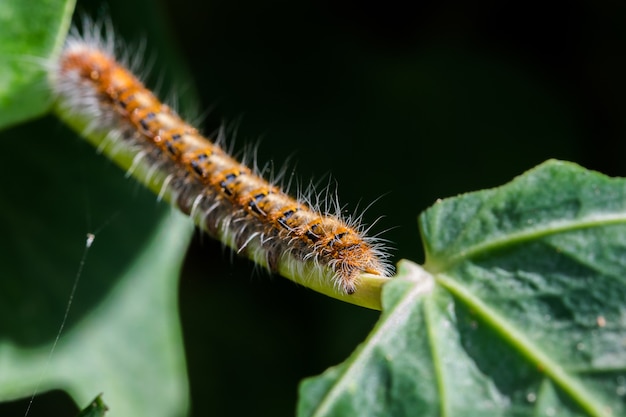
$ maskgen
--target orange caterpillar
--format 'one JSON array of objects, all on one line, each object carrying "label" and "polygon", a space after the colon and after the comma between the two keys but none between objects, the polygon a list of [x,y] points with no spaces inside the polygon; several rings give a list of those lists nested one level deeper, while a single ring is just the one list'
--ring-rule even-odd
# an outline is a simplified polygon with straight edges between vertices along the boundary
[{"label": "orange caterpillar", "polygon": [[201,214],[200,224],[213,236],[224,241],[224,236],[233,236],[236,251],[245,253],[251,242],[260,243],[268,267],[275,271],[282,255],[288,254],[302,261],[309,261],[332,270],[335,285],[348,295],[357,291],[358,276],[364,272],[388,277],[391,268],[384,260],[388,257],[376,238],[365,237],[361,227],[353,222],[320,212],[306,203],[296,200],[246,166],[241,164],[183,120],[169,107],[161,102],[124,66],[116,61],[113,55],[114,43],[110,35],[103,41],[98,28],[82,36],[75,33],[69,38],[53,73],[53,85],[61,106],[69,112],[90,121],[86,129],[106,131],[110,140],[120,140],[136,151],[135,159],[158,165],[169,173],[164,185],[172,188],[176,205],[184,212],[193,216]]}]

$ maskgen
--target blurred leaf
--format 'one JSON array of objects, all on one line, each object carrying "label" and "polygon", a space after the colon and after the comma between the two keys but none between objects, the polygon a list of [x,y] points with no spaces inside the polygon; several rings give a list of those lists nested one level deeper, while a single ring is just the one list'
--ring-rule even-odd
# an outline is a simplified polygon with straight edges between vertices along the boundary
[{"label": "blurred leaf", "polygon": [[[109,403],[119,415],[184,415],[188,407],[188,386],[177,304],[178,276],[192,230],[189,220],[154,201],[156,197],[124,177],[124,172],[113,166],[54,119],[46,118],[29,124],[4,130],[0,135],[0,142],[26,144],[27,153],[6,152],[0,155],[0,185],[4,192],[0,204],[0,234],[8,244],[0,254],[0,288],[0,401],[21,398],[52,389],[64,389],[79,404],[84,404],[97,392],[105,392]],[[59,47],[67,29],[74,2],[39,2],[36,7],[26,2],[11,0],[0,5],[1,37],[0,74],[0,127],[40,114],[48,107],[49,94],[44,72],[44,62]],[[95,239],[92,246],[86,243],[90,233]],[[57,333],[63,322],[63,331],[57,344]],[[69,299],[76,282],[76,293]]]},{"label": "blurred leaf", "polygon": [[20,0],[3,0],[0,5],[0,129],[42,115],[52,105],[46,78],[46,62],[59,51],[69,27],[75,0],[38,0],[36,6],[31,2]]},{"label": "blurred leaf", "polygon": [[108,408],[101,398],[101,395],[98,395],[89,405],[89,406],[82,410],[78,415],[78,417],[103,417],[108,410]]},{"label": "blurred leaf", "polygon": [[626,306],[626,181],[591,172],[569,163],[549,161],[502,187],[468,194],[439,202],[420,217],[427,255],[425,269],[404,261],[398,278],[383,287],[383,316],[369,338],[345,363],[301,384],[299,416],[355,415],[366,416],[469,416],[473,415],[530,416],[540,415],[577,416],[624,415],[626,388]]},{"label": "blurred leaf", "polygon": [[[121,415],[167,416],[185,412],[188,400],[186,371],[177,304],[178,276],[192,230],[191,222],[181,214],[156,203],[154,195],[125,177],[123,172],[101,157],[51,117],[5,131],[0,140],[23,138],[37,151],[29,154],[28,175],[15,180],[15,173],[23,169],[23,162],[10,153],[0,154],[0,186],[4,191],[0,204],[0,235],[9,243],[0,254],[0,371],[0,401],[28,397],[35,393],[57,388],[64,389],[79,404],[88,402],[95,392],[104,392],[111,408]],[[52,347],[64,316],[76,274],[83,267],[64,330],[52,355]],[[68,140],[54,142],[40,132],[55,130]],[[96,236],[91,247],[86,248],[87,232]]]}]

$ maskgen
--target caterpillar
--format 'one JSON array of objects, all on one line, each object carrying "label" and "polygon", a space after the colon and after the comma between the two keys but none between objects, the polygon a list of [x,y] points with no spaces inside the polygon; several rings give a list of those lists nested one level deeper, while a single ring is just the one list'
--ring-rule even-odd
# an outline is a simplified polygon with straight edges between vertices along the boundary
[{"label": "caterpillar", "polygon": [[[268,182],[257,169],[246,166],[227,153],[219,144],[201,135],[198,129],[183,120],[175,110],[160,101],[129,68],[124,59],[116,60],[115,54],[117,47],[110,26],[86,21],[82,31],[73,27],[51,72],[50,81],[61,113],[84,121],[83,132],[105,132],[100,148],[107,146],[125,148],[133,157],[132,167],[143,164],[166,174],[160,194],[166,190],[172,203],[195,220],[208,234],[220,240],[237,252],[260,262],[273,271],[281,270],[280,265],[298,269],[301,264],[328,269],[332,286],[343,294],[354,294],[358,289],[359,278],[362,272],[387,277],[393,271],[387,260],[389,256],[380,238],[366,236],[366,230],[358,218],[342,218],[339,213],[322,212],[319,205],[310,202],[316,199],[304,196],[295,198],[283,191],[280,185]],[[299,263],[288,263],[286,258],[297,259]]]}]

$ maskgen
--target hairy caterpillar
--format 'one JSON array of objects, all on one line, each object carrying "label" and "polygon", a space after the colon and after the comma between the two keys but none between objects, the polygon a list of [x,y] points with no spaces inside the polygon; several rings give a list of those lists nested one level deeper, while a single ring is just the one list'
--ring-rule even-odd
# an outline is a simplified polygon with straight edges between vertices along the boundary
[{"label": "hairy caterpillar", "polygon": [[[359,276],[363,273],[385,276],[390,275],[391,267],[386,261],[388,255],[379,239],[367,236],[358,219],[341,219],[338,204],[334,202],[337,214],[324,213],[308,201],[314,200],[303,195],[297,199],[290,196],[277,185],[266,181],[258,172],[237,161],[216,144],[204,137],[168,106],[160,102],[126,66],[115,59],[115,44],[110,27],[96,24],[86,20],[82,34],[73,29],[58,60],[53,67],[50,77],[60,111],[68,117],[82,119],[84,132],[105,132],[100,148],[107,146],[124,148],[133,156],[132,168],[140,163],[166,174],[160,189],[182,211],[188,214],[212,236],[275,271],[282,265],[299,269],[301,264],[309,264],[316,268],[330,269],[331,284],[347,295],[358,291]],[[288,258],[299,260],[298,265],[287,262]]]}]

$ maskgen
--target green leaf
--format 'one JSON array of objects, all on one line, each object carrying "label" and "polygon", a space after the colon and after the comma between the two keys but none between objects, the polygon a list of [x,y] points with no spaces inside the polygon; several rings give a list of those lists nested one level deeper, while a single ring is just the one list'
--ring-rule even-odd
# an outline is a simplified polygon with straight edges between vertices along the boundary
[{"label": "green leaf", "polygon": [[[63,388],[79,405],[88,402],[95,392],[103,392],[115,414],[165,416],[185,413],[188,405],[187,378],[177,304],[178,277],[193,227],[185,216],[156,202],[154,195],[143,189],[51,117],[0,133],[0,141],[18,137],[27,140],[36,152],[29,152],[27,165],[11,153],[0,153],[0,186],[4,193],[0,205],[0,234],[7,244],[0,254],[0,360],[0,401],[31,397],[36,392]],[[77,273],[80,277],[60,340],[52,350],[66,310]],[[42,133],[52,129],[66,140],[54,140]],[[96,236],[91,246],[85,247],[88,232]],[[26,167],[29,174],[16,178],[15,173],[23,172]]]},{"label": "green leaf", "polygon": [[99,395],[84,409],[78,414],[78,417],[103,417],[108,410],[108,408],[101,398],[101,395]]},{"label": "green leaf", "polygon": [[419,217],[427,254],[424,269],[404,261],[398,278],[383,287],[383,316],[365,343],[344,364],[302,384],[298,416],[358,415],[363,416],[470,416],[474,415],[527,416],[614,416],[626,413],[626,278],[626,181],[587,171],[571,163],[549,161],[500,188],[467,194],[439,202]]},{"label": "green leaf", "polygon": [[35,4],[21,0],[3,0],[0,5],[0,129],[41,115],[46,112],[52,103],[46,77],[46,65],[50,65],[48,60],[59,51],[67,32],[76,0],[40,0]]},{"label": "green leaf", "polygon": [[[188,407],[188,386],[177,303],[178,276],[193,228],[189,220],[156,201],[156,197],[139,186],[53,118],[45,118],[0,132],[0,142],[14,146],[0,155],[0,184],[3,194],[0,204],[0,234],[5,242],[0,261],[0,401],[24,398],[52,389],[63,389],[80,405],[92,399],[94,392],[103,392],[116,415],[184,416]],[[39,2],[35,8],[20,0],[11,0],[0,5],[0,45],[4,59],[0,59],[0,108],[0,126],[6,126],[41,113],[48,107],[49,93],[44,73],[45,59],[54,54],[65,34],[74,2]],[[36,67],[37,76],[30,77],[25,67]],[[93,234],[93,245],[87,245],[88,234]]]}]

